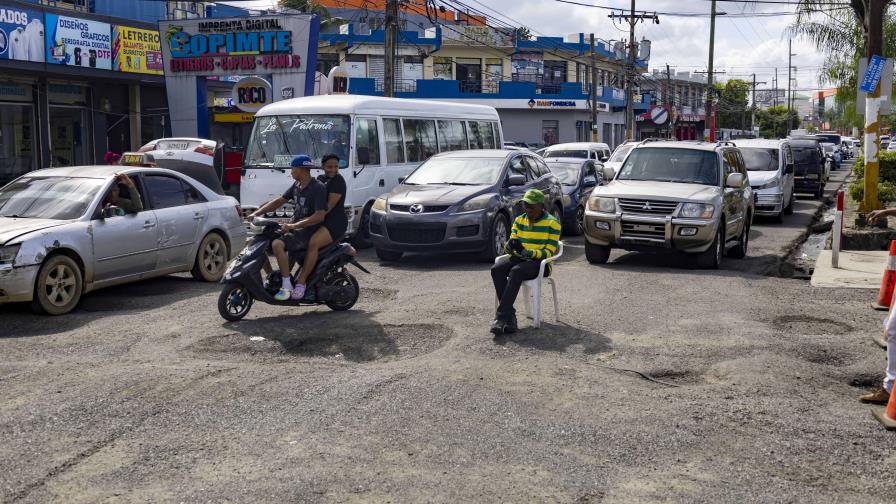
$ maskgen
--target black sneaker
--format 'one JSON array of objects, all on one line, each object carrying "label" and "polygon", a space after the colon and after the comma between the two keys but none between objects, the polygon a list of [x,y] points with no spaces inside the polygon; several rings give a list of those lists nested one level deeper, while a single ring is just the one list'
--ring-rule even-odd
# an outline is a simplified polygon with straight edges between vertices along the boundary
[{"label": "black sneaker", "polygon": [[502,335],[505,333],[506,323],[500,319],[496,319],[493,323],[491,327],[490,332],[494,334],[496,338],[497,337]]},{"label": "black sneaker", "polygon": [[509,322],[505,324],[504,331],[505,334],[512,334],[518,332],[518,325],[517,320],[514,315]]}]

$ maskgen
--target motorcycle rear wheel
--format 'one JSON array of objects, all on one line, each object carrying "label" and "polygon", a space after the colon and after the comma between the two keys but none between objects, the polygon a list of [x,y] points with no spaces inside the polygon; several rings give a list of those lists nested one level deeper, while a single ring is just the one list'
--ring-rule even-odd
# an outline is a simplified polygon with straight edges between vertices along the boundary
[{"label": "motorcycle rear wheel", "polygon": [[224,285],[218,299],[218,310],[220,315],[225,319],[232,322],[239,321],[247,315],[251,308],[254,300],[251,294],[244,286],[236,283],[230,283]]},{"label": "motorcycle rear wheel", "polygon": [[358,282],[355,277],[346,271],[340,271],[333,274],[326,279],[323,284],[329,287],[352,286],[352,295],[342,296],[326,301],[326,305],[331,309],[335,311],[344,311],[348,310],[354,306],[358,299],[360,294],[360,287]]}]

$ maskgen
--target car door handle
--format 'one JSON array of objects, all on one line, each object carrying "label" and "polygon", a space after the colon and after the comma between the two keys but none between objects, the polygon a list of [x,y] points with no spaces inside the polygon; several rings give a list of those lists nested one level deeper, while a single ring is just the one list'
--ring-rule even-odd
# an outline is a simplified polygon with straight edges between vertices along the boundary
[{"label": "car door handle", "polygon": [[204,219],[204,215],[197,213],[196,213],[193,218],[195,220],[200,220]]},{"label": "car door handle", "polygon": [[156,226],[156,224],[155,222],[145,221],[145,222],[143,226],[144,229],[148,229],[152,228]]}]

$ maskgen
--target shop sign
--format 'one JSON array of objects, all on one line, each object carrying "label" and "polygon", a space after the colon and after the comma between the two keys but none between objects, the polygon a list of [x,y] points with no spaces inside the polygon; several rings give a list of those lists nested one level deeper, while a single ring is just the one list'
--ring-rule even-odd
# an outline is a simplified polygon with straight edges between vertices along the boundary
[{"label": "shop sign", "polygon": [[112,70],[112,62],[111,25],[107,23],[63,16],[47,13],[45,17],[47,24],[46,37],[47,63],[83,67]]},{"label": "shop sign", "polygon": [[575,100],[541,100],[529,99],[528,104],[529,108],[554,108],[552,109],[561,108],[576,108],[577,104]]},{"label": "shop sign", "polygon": [[155,31],[116,25],[113,29],[112,45],[113,61],[113,69],[118,71],[136,73],[162,75],[164,71],[159,34]]},{"label": "shop sign", "polygon": [[42,20],[43,16],[41,12],[28,9],[0,7],[0,60],[16,60],[38,62],[45,62],[44,45],[44,25]]},{"label": "shop sign", "polygon": [[660,125],[664,124],[668,121],[669,117],[668,112],[665,107],[661,106],[654,106],[649,113],[652,121],[656,124]]},{"label": "shop sign", "polygon": [[169,71],[172,75],[230,75],[247,72],[271,74],[299,72],[302,68],[302,56],[307,54],[312,22],[310,16],[284,16],[280,17],[261,17],[206,20],[202,19],[159,22],[163,56]]},{"label": "shop sign", "polygon": [[15,101],[32,102],[32,89],[31,85],[7,82],[0,82],[0,101]]},{"label": "shop sign", "polygon": [[262,78],[252,76],[240,80],[232,89],[232,93],[233,105],[243,111],[252,113],[256,112],[266,105],[274,102],[271,84]]},{"label": "shop sign", "polygon": [[254,121],[255,115],[251,113],[215,113],[214,116],[214,121],[221,123],[250,123]]},{"label": "shop sign", "polygon": [[84,105],[87,101],[86,87],[76,85],[53,83],[48,83],[48,98],[51,103],[75,105]]}]

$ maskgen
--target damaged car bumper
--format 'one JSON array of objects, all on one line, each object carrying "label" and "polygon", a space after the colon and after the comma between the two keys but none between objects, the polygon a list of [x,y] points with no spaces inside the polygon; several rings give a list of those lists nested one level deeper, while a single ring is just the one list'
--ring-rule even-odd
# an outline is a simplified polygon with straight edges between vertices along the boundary
[{"label": "damaged car bumper", "polygon": [[33,299],[35,280],[37,276],[40,266],[39,264],[24,266],[0,265],[0,303],[19,302],[27,302]]}]

